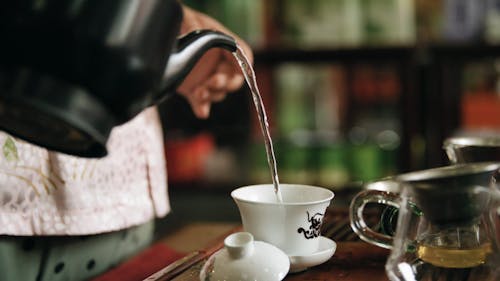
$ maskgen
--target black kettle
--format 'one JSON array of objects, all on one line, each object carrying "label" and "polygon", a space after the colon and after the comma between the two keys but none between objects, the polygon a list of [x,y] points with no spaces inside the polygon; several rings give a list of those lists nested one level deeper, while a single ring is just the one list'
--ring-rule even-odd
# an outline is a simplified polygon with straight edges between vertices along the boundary
[{"label": "black kettle", "polygon": [[15,0],[3,4],[0,15],[0,129],[25,140],[52,150],[83,157],[101,157],[107,154],[106,143],[112,128],[129,120],[149,106],[157,104],[171,95],[203,54],[210,48],[219,47],[235,52],[237,47],[234,38],[219,32],[205,30],[193,32],[177,39],[183,11],[176,0]]}]

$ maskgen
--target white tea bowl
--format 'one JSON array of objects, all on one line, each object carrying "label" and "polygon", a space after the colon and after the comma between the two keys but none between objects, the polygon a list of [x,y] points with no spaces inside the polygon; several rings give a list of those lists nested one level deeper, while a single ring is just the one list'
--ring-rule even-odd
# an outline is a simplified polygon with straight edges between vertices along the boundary
[{"label": "white tea bowl", "polygon": [[280,184],[279,189],[283,200],[279,203],[272,184],[262,184],[242,187],[232,191],[231,195],[238,207],[241,217],[244,231],[251,233],[257,241],[263,241],[276,246],[285,252],[288,256],[314,254],[318,249],[321,227],[326,210],[335,195],[330,189],[315,186],[295,184]]}]

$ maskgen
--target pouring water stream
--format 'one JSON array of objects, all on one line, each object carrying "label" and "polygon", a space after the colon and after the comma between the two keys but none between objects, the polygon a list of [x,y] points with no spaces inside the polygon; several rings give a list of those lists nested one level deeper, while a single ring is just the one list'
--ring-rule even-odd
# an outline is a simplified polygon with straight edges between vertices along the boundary
[{"label": "pouring water stream", "polygon": [[243,74],[252,94],[253,99],[260,123],[260,125],[264,138],[268,164],[271,172],[275,192],[279,203],[282,203],[282,198],[279,186],[279,179],[277,171],[277,165],[271,137],[269,130],[269,125],[266,112],[264,106],[256,81],[255,73],[249,61],[241,47],[237,45],[237,50],[233,53],[241,68]]}]

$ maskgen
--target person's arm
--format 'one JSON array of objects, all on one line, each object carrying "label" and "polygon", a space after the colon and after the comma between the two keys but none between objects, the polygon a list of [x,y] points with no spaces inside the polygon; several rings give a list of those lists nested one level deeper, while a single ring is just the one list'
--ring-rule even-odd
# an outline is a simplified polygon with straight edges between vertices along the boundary
[{"label": "person's arm", "polygon": [[[222,101],[228,93],[238,90],[243,85],[244,77],[239,66],[232,53],[224,49],[216,48],[210,50],[200,59],[196,65],[178,88],[178,92],[187,98],[196,116],[203,119],[208,118],[210,113],[210,107],[212,103]],[[198,12],[183,5],[183,11],[184,15],[180,33],[184,34],[199,29],[208,29],[217,30],[232,36],[242,48],[248,58],[253,62],[253,54],[249,45],[240,38],[214,19],[202,13]]]}]

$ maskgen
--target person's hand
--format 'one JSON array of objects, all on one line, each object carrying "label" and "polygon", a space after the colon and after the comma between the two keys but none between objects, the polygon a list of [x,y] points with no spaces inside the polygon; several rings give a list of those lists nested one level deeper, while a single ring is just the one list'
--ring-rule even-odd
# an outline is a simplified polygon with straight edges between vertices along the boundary
[{"label": "person's hand", "polygon": [[[187,99],[191,106],[194,113],[198,118],[205,119],[209,117],[210,113],[210,108],[212,103],[222,101],[228,93],[238,90],[243,85],[244,77],[238,64],[232,53],[224,49],[218,48],[213,48],[205,53],[178,88],[177,91]],[[183,11],[184,15],[180,33],[184,34],[199,29],[210,29],[219,31],[232,36],[243,50],[248,59],[253,63],[253,54],[247,43],[242,40],[216,20],[204,14],[183,6]]]}]

